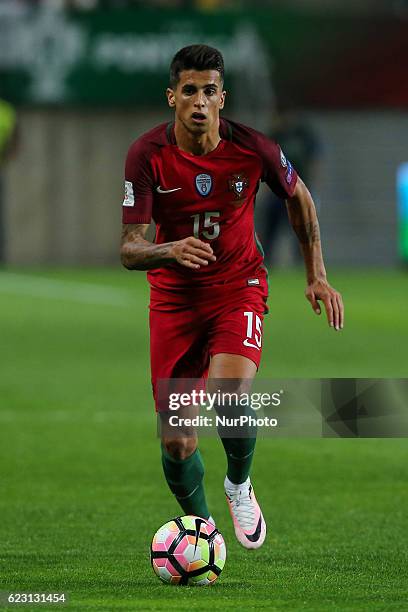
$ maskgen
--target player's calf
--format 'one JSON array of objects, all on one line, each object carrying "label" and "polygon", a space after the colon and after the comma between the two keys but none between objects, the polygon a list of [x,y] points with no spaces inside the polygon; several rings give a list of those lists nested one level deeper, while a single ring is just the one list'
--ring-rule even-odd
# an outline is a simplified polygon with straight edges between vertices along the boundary
[{"label": "player's calf", "polygon": [[199,449],[197,447],[197,438],[175,438],[162,440],[162,464],[165,477],[170,489],[175,496],[185,515],[195,515],[207,519],[210,515],[207,505],[203,483],[204,470],[204,466]]}]

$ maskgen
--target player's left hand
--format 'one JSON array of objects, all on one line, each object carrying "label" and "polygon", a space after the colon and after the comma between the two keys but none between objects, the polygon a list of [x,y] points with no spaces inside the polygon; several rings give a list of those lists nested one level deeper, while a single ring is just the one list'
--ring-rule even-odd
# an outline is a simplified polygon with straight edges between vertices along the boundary
[{"label": "player's left hand", "polygon": [[326,312],[328,322],[331,327],[338,331],[343,328],[344,322],[344,308],[341,294],[331,287],[327,281],[327,280],[320,279],[312,282],[306,287],[305,295],[316,314],[321,315],[321,308],[318,302],[319,300],[323,302]]}]

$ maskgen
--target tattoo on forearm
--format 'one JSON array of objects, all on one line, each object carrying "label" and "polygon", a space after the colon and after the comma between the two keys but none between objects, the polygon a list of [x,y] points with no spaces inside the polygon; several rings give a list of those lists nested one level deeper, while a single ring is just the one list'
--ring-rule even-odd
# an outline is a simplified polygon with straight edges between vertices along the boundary
[{"label": "tattoo on forearm", "polygon": [[139,246],[136,251],[131,249],[128,258],[131,267],[135,269],[147,270],[158,267],[166,263],[169,264],[169,242],[165,245],[157,245],[151,244]]},{"label": "tattoo on forearm", "polygon": [[309,223],[297,225],[294,225],[293,228],[301,244],[311,244],[320,241],[320,234],[319,225],[316,221],[315,223]]},{"label": "tattoo on forearm", "polygon": [[145,239],[145,235],[148,227],[145,223],[136,225],[124,225],[122,231],[122,239],[121,256],[122,264],[129,269],[142,270],[146,270],[156,268],[169,263],[169,249],[173,243],[168,243],[161,245],[156,245]]}]

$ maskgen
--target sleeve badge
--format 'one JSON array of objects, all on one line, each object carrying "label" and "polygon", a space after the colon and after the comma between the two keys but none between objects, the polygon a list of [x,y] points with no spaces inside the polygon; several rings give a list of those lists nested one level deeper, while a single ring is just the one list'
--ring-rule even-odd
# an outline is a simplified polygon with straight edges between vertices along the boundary
[{"label": "sleeve badge", "polygon": [[125,183],[125,194],[123,202],[123,206],[126,207],[133,207],[135,204],[133,186],[132,182],[126,180]]}]

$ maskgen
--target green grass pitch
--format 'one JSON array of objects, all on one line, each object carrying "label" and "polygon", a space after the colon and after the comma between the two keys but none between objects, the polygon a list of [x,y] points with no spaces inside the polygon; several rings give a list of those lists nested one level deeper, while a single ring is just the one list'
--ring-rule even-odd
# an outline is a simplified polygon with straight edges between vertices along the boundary
[{"label": "green grass pitch", "polygon": [[[212,587],[199,589],[170,587],[159,582],[149,564],[149,542],[156,528],[180,512],[162,477],[150,387],[147,310],[148,288],[143,274],[117,270],[5,270],[0,273],[1,349],[0,399],[1,462],[0,529],[0,591],[68,592],[71,610],[234,610],[383,611],[408,609],[408,445],[406,440],[262,439],[258,444],[252,478],[269,527],[266,545],[258,551],[245,551],[235,540],[223,493],[225,462],[219,441],[205,438],[201,446],[207,469],[205,477],[210,508],[227,543],[227,564],[218,582]],[[407,311],[408,277],[401,272],[338,271],[332,275],[332,283],[343,292],[347,310],[345,331],[337,334],[313,313],[303,296],[303,274],[296,272],[281,272],[270,275],[270,314],[265,322],[262,377],[408,377]]]}]

